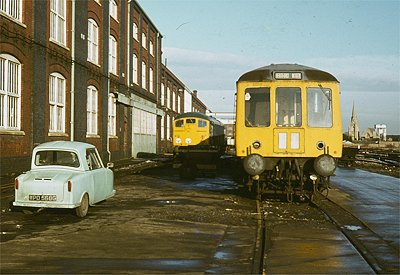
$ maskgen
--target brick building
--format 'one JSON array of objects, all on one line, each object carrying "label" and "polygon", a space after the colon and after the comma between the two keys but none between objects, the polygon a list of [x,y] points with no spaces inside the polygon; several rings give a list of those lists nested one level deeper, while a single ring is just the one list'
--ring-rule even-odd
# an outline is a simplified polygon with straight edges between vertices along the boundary
[{"label": "brick building", "polygon": [[[162,79],[162,36],[150,19],[136,1],[110,0],[52,0],[48,1],[36,0],[29,1],[17,0],[9,0],[0,5],[0,140],[1,152],[0,157],[1,175],[28,169],[31,152],[34,146],[44,142],[56,140],[70,140],[87,142],[96,145],[100,152],[104,161],[133,157],[140,151],[155,153],[162,151],[161,134],[161,122],[166,113],[160,95]],[[169,84],[176,97],[170,99],[172,108],[166,112],[171,118],[177,113],[183,112],[184,85],[172,76],[173,81],[163,83],[165,89]]]}]

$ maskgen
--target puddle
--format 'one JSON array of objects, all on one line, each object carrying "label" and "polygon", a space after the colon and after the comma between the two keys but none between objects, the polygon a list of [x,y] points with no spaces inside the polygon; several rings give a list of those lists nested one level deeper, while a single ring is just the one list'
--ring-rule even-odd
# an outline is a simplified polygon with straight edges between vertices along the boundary
[{"label": "puddle", "polygon": [[148,200],[147,203],[153,205],[153,204],[158,205],[204,205],[204,203],[203,203],[188,199],[165,199],[161,200]]},{"label": "puddle", "polygon": [[197,259],[123,259],[101,258],[75,259],[71,259],[67,259],[51,261],[47,264],[54,264],[58,266],[63,266],[63,270],[69,273],[78,273],[93,270],[101,270],[106,273],[106,271],[111,271],[114,273],[119,270],[119,271],[126,270],[130,271],[134,270],[151,271],[173,272],[173,273],[180,272],[186,273],[187,272],[202,272],[207,264],[203,260]]},{"label": "puddle", "polygon": [[226,260],[232,258],[232,254],[227,252],[219,251],[215,253],[214,258],[218,259],[219,260]]},{"label": "puddle", "polygon": [[353,231],[361,230],[363,228],[360,226],[346,225],[344,226],[342,227],[348,230]]}]

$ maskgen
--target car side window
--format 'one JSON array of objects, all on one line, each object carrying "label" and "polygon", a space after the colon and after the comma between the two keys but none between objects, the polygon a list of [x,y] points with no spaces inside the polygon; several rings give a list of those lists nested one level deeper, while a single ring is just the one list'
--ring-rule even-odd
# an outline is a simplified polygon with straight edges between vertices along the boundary
[{"label": "car side window", "polygon": [[95,150],[93,149],[87,149],[86,154],[86,158],[89,169],[89,170],[93,170],[98,169],[102,167],[100,160],[97,155]]}]

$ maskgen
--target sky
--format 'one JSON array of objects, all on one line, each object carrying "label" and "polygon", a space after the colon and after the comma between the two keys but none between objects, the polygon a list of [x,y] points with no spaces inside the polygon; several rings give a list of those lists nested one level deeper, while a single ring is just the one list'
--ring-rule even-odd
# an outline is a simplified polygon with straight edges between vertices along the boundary
[{"label": "sky", "polygon": [[162,35],[163,62],[189,89],[198,91],[198,96],[212,112],[233,112],[236,82],[241,75],[248,71],[271,64],[284,63],[295,63],[317,68],[331,73],[340,81],[342,118],[343,128],[346,132],[350,122],[353,103],[362,134],[366,128],[382,123],[386,124],[388,134],[400,134],[400,0],[347,1],[339,0],[318,0],[312,1],[296,0],[136,0]]}]

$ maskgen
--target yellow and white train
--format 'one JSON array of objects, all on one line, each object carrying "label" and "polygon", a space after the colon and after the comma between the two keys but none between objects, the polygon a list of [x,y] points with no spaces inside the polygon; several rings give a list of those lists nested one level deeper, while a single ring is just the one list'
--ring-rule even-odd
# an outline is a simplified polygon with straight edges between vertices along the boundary
[{"label": "yellow and white train", "polygon": [[329,178],[335,172],[337,160],[342,155],[342,129],[340,103],[339,81],[330,73],[310,67],[294,64],[273,64],[243,74],[237,81],[236,108],[236,155],[242,159],[244,169],[248,176],[248,185],[256,191],[259,196],[270,191],[286,194],[288,201],[292,201],[295,194],[299,195],[301,200],[312,196],[316,190],[328,192]]},{"label": "yellow and white train", "polygon": [[216,165],[218,159],[225,151],[226,146],[224,125],[218,120],[214,118],[198,112],[188,112],[177,116],[174,121],[173,126],[174,165],[174,168],[179,168],[181,177],[195,177],[199,170],[208,170],[215,173]]}]

